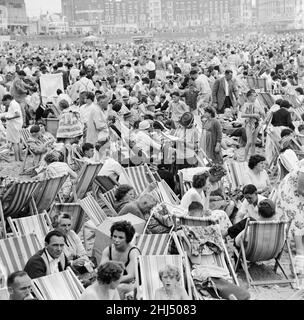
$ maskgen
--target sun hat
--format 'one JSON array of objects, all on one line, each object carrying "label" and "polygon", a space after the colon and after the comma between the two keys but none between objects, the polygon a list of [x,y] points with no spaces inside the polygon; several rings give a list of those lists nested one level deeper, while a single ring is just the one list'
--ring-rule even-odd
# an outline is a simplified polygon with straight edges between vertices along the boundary
[{"label": "sun hat", "polygon": [[188,112],[184,113],[179,121],[179,123],[183,126],[187,128],[188,127],[192,125],[194,121],[194,117],[192,113],[191,112]]},{"label": "sun hat", "polygon": [[150,122],[147,120],[145,120],[139,123],[139,129],[142,130],[146,130],[150,128]]}]

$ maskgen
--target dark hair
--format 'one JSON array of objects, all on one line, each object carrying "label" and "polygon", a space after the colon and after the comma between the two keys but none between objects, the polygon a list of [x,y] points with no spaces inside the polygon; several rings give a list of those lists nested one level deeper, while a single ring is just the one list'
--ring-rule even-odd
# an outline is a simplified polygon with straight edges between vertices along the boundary
[{"label": "dark hair", "polygon": [[216,180],[218,181],[222,179],[227,173],[226,169],[222,166],[218,164],[214,164],[209,171],[210,176],[210,180]]},{"label": "dark hair", "polygon": [[58,94],[56,95],[59,95],[63,93],[61,89],[57,89],[56,93]]},{"label": "dark hair", "polygon": [[214,108],[210,106],[208,106],[204,108],[204,111],[208,113],[210,113],[212,118],[215,118],[216,114],[216,112]]},{"label": "dark hair", "polygon": [[304,95],[304,91],[303,88],[299,87],[294,90],[297,91],[300,95]]},{"label": "dark hair", "polygon": [[40,126],[38,125],[33,125],[30,129],[30,133],[36,133],[40,132]]},{"label": "dark hair", "polygon": [[304,124],[300,124],[298,127],[298,131],[300,131],[304,130]]},{"label": "dark hair", "polygon": [[284,99],[277,99],[275,102],[275,104],[279,105],[280,107],[281,105],[281,104],[283,100]]},{"label": "dark hair", "polygon": [[262,201],[261,201],[258,206],[258,213],[261,217],[266,218],[270,218],[274,216],[275,214],[275,205],[272,200],[267,199]]},{"label": "dark hair", "polygon": [[27,272],[23,271],[17,271],[12,273],[8,276],[7,281],[7,287],[12,287],[14,283],[16,278],[19,277],[28,276]]},{"label": "dark hair", "polygon": [[253,89],[251,89],[246,93],[246,97],[248,98],[257,92]]},{"label": "dark hair", "polygon": [[113,111],[118,112],[121,110],[122,106],[123,105],[121,101],[115,101],[112,108]]},{"label": "dark hair", "polygon": [[253,184],[249,184],[245,186],[244,185],[243,192],[242,190],[243,195],[249,194],[251,195],[255,193],[257,193],[257,189],[256,186],[252,185]]},{"label": "dark hair", "polygon": [[172,93],[171,96],[171,97],[176,96],[180,97],[180,93],[177,91],[176,91]]},{"label": "dark hair", "polygon": [[129,191],[135,189],[131,186],[126,184],[122,184],[124,185],[120,185],[116,190],[115,193],[115,197],[117,201],[119,201],[124,198],[124,197]]},{"label": "dark hair", "polygon": [[9,94],[5,94],[2,99],[3,102],[9,100],[13,100],[13,97]]},{"label": "dark hair", "polygon": [[83,69],[79,71],[81,72],[79,73],[80,77],[82,77],[86,75],[86,71]]},{"label": "dark hair", "polygon": [[97,281],[100,283],[109,285],[111,282],[119,280],[123,272],[123,267],[119,263],[111,261],[108,262],[100,266],[99,267],[97,273]]},{"label": "dark hair", "polygon": [[45,239],[45,243],[49,244],[52,237],[56,236],[57,237],[63,237],[65,241],[66,239],[65,235],[60,231],[58,230],[53,230],[51,231],[46,235]]},{"label": "dark hair", "polygon": [[194,202],[196,201],[192,202],[189,206],[188,209],[189,213],[190,211],[199,210],[204,210],[204,208],[202,204],[203,203],[198,202]]},{"label": "dark hair", "polygon": [[176,129],[176,126],[173,120],[170,119],[166,121],[164,125],[165,125],[166,128],[171,129]]},{"label": "dark hair", "polygon": [[95,94],[92,92],[87,92],[86,97],[86,98],[92,100],[93,102],[95,98]]},{"label": "dark hair", "polygon": [[287,128],[285,129],[283,129],[281,133],[281,138],[282,138],[289,135],[293,133],[293,131],[291,129]]},{"label": "dark hair", "polygon": [[89,149],[94,149],[94,148],[93,144],[89,143],[84,143],[82,146],[82,150],[83,154],[87,151],[91,150]]},{"label": "dark hair", "polygon": [[133,238],[135,233],[135,229],[130,222],[126,221],[119,221],[117,222],[116,222],[112,225],[110,230],[111,238],[113,237],[114,231],[124,232],[126,236],[126,242],[129,243],[131,242]]},{"label": "dark hair", "polygon": [[63,99],[59,101],[59,107],[63,109],[65,109],[69,108],[69,104],[67,100]]},{"label": "dark hair", "polygon": [[250,157],[248,162],[248,166],[251,170],[255,168],[260,162],[264,162],[266,160],[264,156],[258,155],[254,155]]},{"label": "dark hair", "polygon": [[201,174],[197,174],[193,176],[193,188],[199,188],[197,189],[203,188],[206,184],[207,179],[210,177],[209,171],[208,173],[207,171]]},{"label": "dark hair", "polygon": [[70,214],[62,212],[57,215],[55,215],[52,219],[52,224],[54,228],[57,228],[59,224],[60,219],[67,219],[72,220],[72,218]]}]

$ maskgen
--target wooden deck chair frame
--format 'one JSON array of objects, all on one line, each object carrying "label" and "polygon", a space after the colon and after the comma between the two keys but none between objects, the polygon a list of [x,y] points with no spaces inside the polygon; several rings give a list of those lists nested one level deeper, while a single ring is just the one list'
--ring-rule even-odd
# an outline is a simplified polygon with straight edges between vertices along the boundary
[{"label": "wooden deck chair frame", "polygon": [[[33,279],[33,291],[35,295],[38,300],[78,300],[85,289],[80,281],[74,273],[70,267],[69,267],[64,271],[39,278]],[[65,291],[69,294],[64,295]]]},{"label": "wooden deck chair frame", "polygon": [[[106,194],[99,194],[99,197],[107,208],[108,208],[113,216],[117,216],[117,213],[112,204],[113,203],[109,201],[107,197],[109,193],[113,193],[113,191],[111,190],[107,192],[107,196],[104,195]],[[115,190],[114,188],[113,190]]]},{"label": "wooden deck chair frame", "polygon": [[37,215],[21,218],[17,218],[13,219],[10,217],[8,217],[8,222],[13,233],[13,237],[18,237],[29,234],[35,233],[42,246],[44,243],[44,239],[46,235],[52,228],[52,222],[48,214],[45,211],[44,213]]},{"label": "wooden deck chair frame", "polygon": [[[214,263],[218,266],[222,268],[226,268],[229,273],[231,278],[231,280],[235,285],[239,286],[239,282],[232,263],[226,246],[224,241],[222,237],[221,236],[222,245],[224,249],[222,253],[220,254],[214,254],[206,256],[204,256],[204,260],[209,264],[210,263]],[[183,240],[179,237],[178,236],[178,240],[182,249],[182,252],[187,252],[185,249],[184,240]],[[206,219],[204,222],[208,225],[210,225],[214,224],[214,221]],[[218,231],[220,235],[221,234],[219,229]],[[205,227],[201,225],[200,225],[200,227]]]},{"label": "wooden deck chair frame", "polygon": [[[25,128],[20,130],[21,138],[21,142],[22,144],[25,148],[25,156],[22,165],[20,173],[24,173],[27,159],[28,157],[28,153],[30,153],[35,159],[35,154],[33,153],[29,147],[27,142],[30,137],[30,133],[29,129],[25,129]],[[33,160],[32,167],[35,167],[35,163]]]},{"label": "wooden deck chair frame", "polygon": [[44,211],[48,211],[51,207],[55,200],[58,195],[59,192],[66,180],[68,176],[69,175],[65,175],[63,176],[49,179],[42,181],[40,186],[35,192],[32,197],[32,206],[34,209],[34,214],[42,213]]},{"label": "wooden deck chair frame", "polygon": [[77,203],[54,203],[50,209],[49,214],[50,217],[53,222],[55,216],[59,215],[61,213],[65,213],[70,215],[72,220],[72,230],[74,230],[77,234],[80,232],[85,220],[85,214],[81,206]]},{"label": "wooden deck chair frame", "polygon": [[[293,289],[294,282],[297,288],[299,284],[293,261],[288,238],[288,234],[290,225],[285,221],[270,221],[268,222],[252,221],[248,218],[246,224],[243,237],[239,251],[235,250],[235,252],[238,257],[235,269],[236,271],[241,265],[245,273],[247,284],[254,287],[262,285],[284,284],[289,283]],[[252,278],[249,271],[248,261],[252,262],[267,261],[274,259],[275,261],[274,270],[276,273],[278,266],[287,280],[254,281]],[[294,279],[289,278],[280,262],[281,257],[285,246],[286,246]],[[271,239],[269,236],[271,232],[275,235],[276,239]],[[259,234],[257,228],[261,228],[263,234]],[[268,245],[272,244],[272,247],[265,249],[265,245]],[[277,229],[270,230],[276,225]],[[277,238],[281,235],[281,239]],[[246,238],[248,234],[249,239]]]},{"label": "wooden deck chair frame", "polygon": [[77,202],[77,200],[84,198],[95,178],[97,176],[103,165],[102,163],[85,163],[80,172],[77,179],[75,184],[73,184],[73,195],[68,202],[72,203],[73,202]]},{"label": "wooden deck chair frame", "polygon": [[43,248],[36,235],[37,234],[29,234],[31,235],[26,235],[19,237],[13,237],[5,239],[0,240],[0,258],[7,270],[8,274],[18,271],[23,270],[28,260],[37,252]]},{"label": "wooden deck chair frame", "polygon": [[[180,284],[182,286],[187,290],[190,297],[192,296],[191,289],[186,285],[191,282],[188,278],[189,273],[184,271],[186,267],[184,261],[184,257],[179,255],[165,255],[157,256],[155,255],[151,256],[137,256],[136,281],[137,293],[139,290],[140,283],[143,289],[143,300],[154,300],[155,294],[155,290],[163,286],[159,278],[158,271],[162,268],[167,265],[173,265],[177,266],[179,270],[181,275]],[[153,280],[150,279],[151,276],[153,276]],[[148,270],[145,270],[147,266]]]},{"label": "wooden deck chair frame", "polygon": [[[8,189],[0,200],[0,222],[3,227],[3,233],[5,238],[7,237],[5,219],[5,217],[11,216],[14,213],[18,212],[24,208],[31,200],[32,195],[42,182],[40,181],[29,181],[25,182],[15,181]],[[9,203],[4,210],[3,204],[10,195]]]},{"label": "wooden deck chair frame", "polygon": [[245,184],[245,182],[240,174],[243,172],[240,168],[240,164],[243,164],[241,165],[246,166],[246,164],[241,162],[233,161],[231,162],[226,162],[225,164],[225,168],[227,172],[227,176],[230,187],[230,191],[231,193],[237,190],[241,190],[242,188]]}]

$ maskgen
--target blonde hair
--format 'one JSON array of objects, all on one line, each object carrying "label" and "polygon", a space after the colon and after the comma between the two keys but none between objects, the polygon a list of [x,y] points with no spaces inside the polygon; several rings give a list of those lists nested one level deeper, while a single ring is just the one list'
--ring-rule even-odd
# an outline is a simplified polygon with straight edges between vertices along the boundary
[{"label": "blonde hair", "polygon": [[173,265],[166,265],[160,270],[159,271],[159,277],[162,282],[163,275],[164,276],[166,276],[167,275],[174,278],[178,281],[180,281],[181,275],[177,267]]}]

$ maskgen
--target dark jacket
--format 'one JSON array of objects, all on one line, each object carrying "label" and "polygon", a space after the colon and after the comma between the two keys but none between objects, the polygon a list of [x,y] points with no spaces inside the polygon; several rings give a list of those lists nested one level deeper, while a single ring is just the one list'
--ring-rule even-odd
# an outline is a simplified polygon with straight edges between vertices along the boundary
[{"label": "dark jacket", "polygon": [[274,126],[283,126],[288,127],[293,130],[295,129],[294,125],[293,125],[290,112],[286,109],[284,108],[280,108],[279,110],[273,113],[272,124]]},{"label": "dark jacket", "polygon": [[[33,279],[41,277],[48,275],[47,273],[47,269],[48,269],[44,259],[43,258],[46,254],[45,249],[43,249],[39,251],[29,259],[24,268],[24,271],[28,274],[31,279]],[[66,256],[64,255],[63,261],[59,262],[58,269],[59,267],[59,271],[63,271],[66,270],[69,265],[68,261]]]},{"label": "dark jacket", "polygon": [[165,111],[167,110],[169,106],[169,102],[166,100],[162,105],[160,102],[157,104],[155,109],[158,110]]}]

